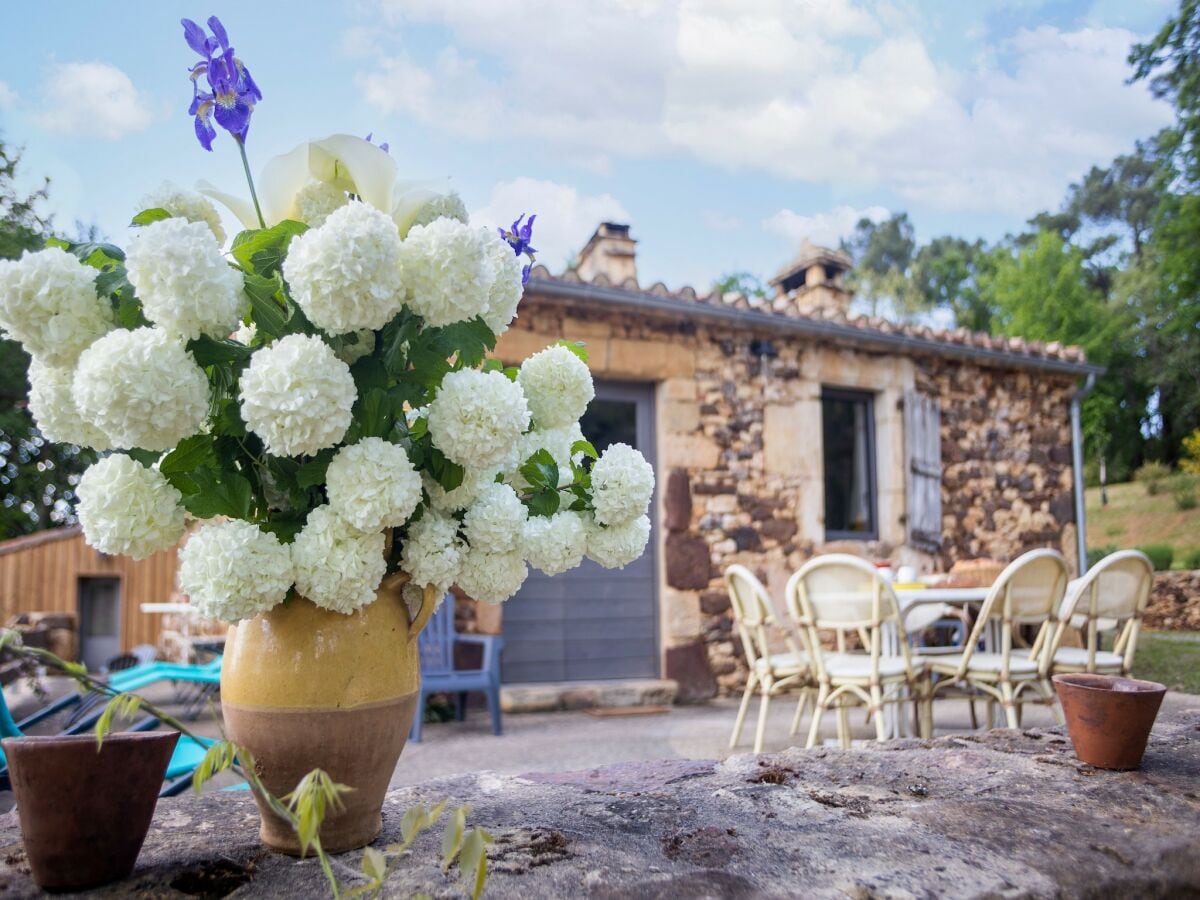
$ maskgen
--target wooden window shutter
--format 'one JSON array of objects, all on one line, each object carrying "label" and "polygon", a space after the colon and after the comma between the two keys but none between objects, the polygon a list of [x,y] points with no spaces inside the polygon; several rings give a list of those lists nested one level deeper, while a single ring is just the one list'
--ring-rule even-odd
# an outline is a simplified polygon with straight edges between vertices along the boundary
[{"label": "wooden window shutter", "polygon": [[937,398],[911,390],[905,392],[904,403],[905,443],[908,462],[906,490],[907,498],[907,538],[910,545],[919,549],[936,552],[942,548],[942,477],[940,423],[940,407]]}]

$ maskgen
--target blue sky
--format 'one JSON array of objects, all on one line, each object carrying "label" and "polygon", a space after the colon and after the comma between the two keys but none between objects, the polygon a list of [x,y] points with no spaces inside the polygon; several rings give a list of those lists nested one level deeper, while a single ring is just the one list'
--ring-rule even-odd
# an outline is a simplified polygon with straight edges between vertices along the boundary
[{"label": "blue sky", "polygon": [[190,188],[199,178],[244,193],[239,159],[224,135],[209,155],[195,143],[188,115],[190,54],[178,20],[219,14],[265,95],[254,116],[249,145],[253,168],[304,140],[341,132],[387,139],[404,177],[428,179],[457,188],[479,222],[499,222],[537,211],[542,261],[558,272],[601,218],[629,221],[638,240],[641,281],[706,287],[722,272],[743,268],[769,276],[806,235],[832,243],[860,217],[907,209],[922,238],[948,233],[996,238],[1060,201],[1067,186],[1094,164],[1104,164],[1171,120],[1170,108],[1125,82],[1128,45],[1158,29],[1174,8],[1172,0],[889,0],[880,3],[845,0],[356,0],[339,4],[298,1],[205,5],[140,0],[80,14],[49,3],[23,3],[7,11],[0,41],[0,134],[24,148],[27,175],[50,175],[56,224],[93,223],[119,243],[139,198],[166,179]]}]

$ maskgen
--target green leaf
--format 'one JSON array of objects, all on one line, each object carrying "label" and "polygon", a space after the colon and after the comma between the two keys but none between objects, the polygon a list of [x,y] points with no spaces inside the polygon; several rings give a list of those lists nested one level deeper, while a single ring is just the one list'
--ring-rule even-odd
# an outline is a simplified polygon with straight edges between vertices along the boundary
[{"label": "green leaf", "polygon": [[101,746],[104,738],[111,732],[114,721],[132,721],[141,707],[142,699],[139,695],[130,693],[121,693],[114,696],[109,700],[95,725],[95,733],[98,751]]},{"label": "green leaf", "polygon": [[574,354],[583,362],[587,364],[589,360],[589,356],[585,343],[580,341],[574,342],[563,339],[556,342],[554,346],[560,346],[566,348]]},{"label": "green leaf", "polygon": [[377,849],[368,846],[364,851],[361,867],[363,874],[367,876],[374,885],[382,884],[387,875],[387,861],[385,855]]},{"label": "green leaf", "polygon": [[598,459],[599,455],[594,445],[590,442],[586,440],[578,440],[571,445],[570,452],[572,457],[580,453],[594,460]]},{"label": "green leaf", "polygon": [[252,273],[247,273],[244,278],[244,288],[251,305],[251,317],[258,332],[269,338],[278,338],[288,333],[289,311],[285,301],[279,300],[283,296],[281,282],[275,278],[268,278]]},{"label": "green leaf", "polygon": [[534,490],[547,489],[557,491],[560,477],[558,465],[553,456],[545,448],[541,448],[533,454],[531,454],[520,468],[520,473]]},{"label": "green leaf", "polygon": [[[258,524],[261,530],[273,534],[284,544],[291,544],[303,528],[304,520],[298,518],[284,519],[276,518],[269,522]],[[273,512],[272,516],[278,516],[277,512]]]},{"label": "green leaf", "polygon": [[159,471],[164,475],[187,473],[196,468],[215,465],[216,459],[214,450],[215,438],[212,434],[198,434],[184,439],[162,459],[159,465]]},{"label": "green leaf", "polygon": [[142,465],[148,467],[153,467],[160,457],[158,452],[146,450],[139,448],[132,448],[124,452],[129,456]]},{"label": "green leaf", "polygon": [[296,481],[300,487],[309,488],[325,483],[327,469],[335,454],[335,450],[331,447],[321,451],[311,459],[299,467],[296,474]]},{"label": "green leaf", "polygon": [[235,341],[224,339],[216,339],[203,335],[188,342],[187,348],[192,354],[197,364],[203,368],[223,364],[239,364],[248,361],[253,353],[251,349]]},{"label": "green leaf", "polygon": [[237,748],[232,742],[225,740],[216,742],[208,747],[200,764],[193,773],[193,789],[196,793],[200,792],[203,784],[219,773],[231,768],[236,760]]},{"label": "green leaf", "polygon": [[183,506],[197,518],[210,518],[222,516],[249,520],[253,495],[251,484],[243,475],[221,469],[204,468],[193,471],[190,476],[197,488],[197,492],[183,496]]},{"label": "green leaf", "polygon": [[144,226],[159,221],[170,218],[172,214],[163,208],[150,208],[141,211],[134,216],[130,224],[132,226]]},{"label": "green leaf", "polygon": [[285,220],[270,228],[244,231],[236,236],[231,247],[231,253],[245,271],[269,277],[279,268],[292,238],[305,232],[309,227],[303,223],[290,220]]},{"label": "green leaf", "polygon": [[542,489],[528,498],[528,507],[531,514],[548,517],[553,515],[559,510],[560,496],[558,490]]},{"label": "green leaf", "polygon": [[454,811],[443,833],[442,848],[442,869],[448,869],[460,852],[465,832],[466,815],[471,811],[469,805],[463,805]]},{"label": "green leaf", "polygon": [[472,898],[476,900],[482,895],[487,880],[487,863],[486,846],[493,841],[491,837],[484,829],[472,828],[464,837],[459,858],[459,864],[465,888]]},{"label": "green leaf", "polygon": [[440,329],[441,333],[438,337],[438,344],[448,350],[446,357],[456,352],[458,367],[473,368],[479,366],[488,351],[494,349],[496,342],[496,337],[480,316],[473,319],[457,322]]}]

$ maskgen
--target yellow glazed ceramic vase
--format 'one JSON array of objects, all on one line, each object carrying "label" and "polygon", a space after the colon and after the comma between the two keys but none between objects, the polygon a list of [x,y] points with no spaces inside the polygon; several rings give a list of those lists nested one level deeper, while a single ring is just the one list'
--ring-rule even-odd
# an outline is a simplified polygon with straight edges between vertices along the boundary
[{"label": "yellow glazed ceramic vase", "polygon": [[[352,787],[341,811],[329,811],[319,834],[325,850],[340,853],[366,845],[380,833],[382,800],[409,733],[416,706],[421,672],[416,638],[435,608],[439,594],[426,587],[419,613],[412,624],[400,592],[405,576],[385,578],[374,602],[349,615],[326,610],[301,597],[229,628],[221,676],[222,710],[228,737],[251,752],[260,776],[270,792],[279,798],[291,792],[304,775],[320,767],[336,782]],[[257,797],[262,822],[260,836],[270,848],[296,855],[300,850],[295,832]]]}]

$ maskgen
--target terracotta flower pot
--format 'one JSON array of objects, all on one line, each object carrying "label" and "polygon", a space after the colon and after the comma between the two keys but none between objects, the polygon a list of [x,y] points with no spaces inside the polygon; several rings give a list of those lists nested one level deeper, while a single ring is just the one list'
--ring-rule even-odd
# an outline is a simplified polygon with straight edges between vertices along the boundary
[{"label": "terracotta flower pot", "polygon": [[[319,837],[327,852],[343,852],[366,845],[380,833],[383,797],[407,738],[416,707],[420,678],[417,638],[440,596],[436,590],[426,588],[420,613],[410,627],[407,607],[399,593],[404,579],[392,577],[381,586],[376,601],[349,615],[324,610],[305,599],[295,599],[229,629],[221,676],[222,713],[229,738],[250,750],[265,786],[278,798],[290,793],[307,773],[318,767],[354,791],[343,796],[344,810],[328,812]],[[298,856],[300,849],[295,832],[257,797],[262,822],[259,836],[270,848]]]},{"label": "terracotta flower pot", "polygon": [[1152,727],[1166,691],[1163,684],[1120,677],[1094,674],[1064,674],[1053,677],[1076,755],[1083,762],[1099,768],[1118,770],[1133,770],[1140,765]]},{"label": "terracotta flower pot", "polygon": [[132,872],[151,821],[168,764],[179,736],[178,732],[110,733],[98,751],[94,735],[7,738],[1,743],[8,759],[24,846],[34,882],[48,890],[76,890],[117,881]]}]

